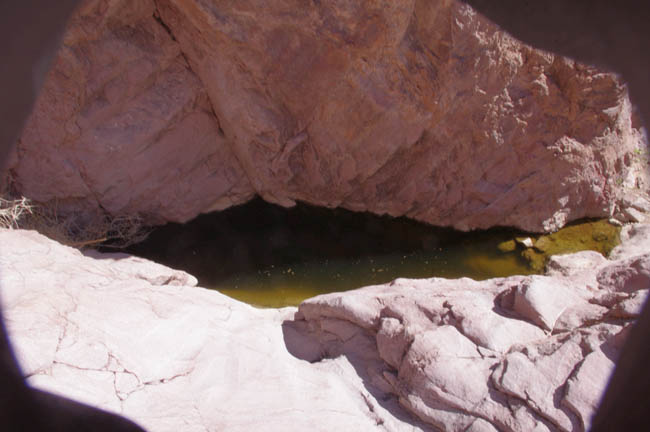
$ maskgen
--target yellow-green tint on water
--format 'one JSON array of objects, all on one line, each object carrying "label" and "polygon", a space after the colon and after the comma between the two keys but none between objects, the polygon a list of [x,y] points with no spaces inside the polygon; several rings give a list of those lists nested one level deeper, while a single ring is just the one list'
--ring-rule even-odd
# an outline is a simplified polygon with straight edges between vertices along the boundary
[{"label": "yellow-green tint on water", "polygon": [[572,224],[554,233],[540,236],[535,239],[533,247],[521,253],[528,262],[532,270],[542,272],[549,256],[576,252],[584,250],[594,250],[607,256],[613,248],[620,243],[620,228],[611,224],[605,220],[599,220]]},{"label": "yellow-green tint on water", "polygon": [[425,252],[421,251],[407,254],[389,254],[349,260],[319,260],[285,266],[272,266],[251,274],[235,275],[212,287],[229,296],[254,305],[266,307],[279,307],[298,304],[305,299],[324,293],[345,291],[365,286],[386,283],[399,277],[416,278],[444,277],[448,278],[469,277],[479,280],[516,274],[532,274],[527,262],[516,252],[506,253],[500,252],[487,238],[476,244],[469,243],[441,248],[437,251]]},{"label": "yellow-green tint on water", "polygon": [[[386,283],[398,277],[415,278],[444,277],[448,278],[469,277],[477,280],[514,275],[540,273],[549,255],[591,249],[607,254],[618,242],[619,229],[603,221],[591,221],[572,225],[548,236],[530,235],[513,230],[499,229],[466,233],[433,227],[403,218],[392,218],[337,209],[325,209],[299,204],[295,208],[285,209],[255,200],[250,203],[221,212],[202,216],[184,225],[170,224],[154,232],[146,242],[131,248],[130,252],[188,272],[198,277],[200,286],[212,288],[239,300],[261,307],[279,307],[298,304],[306,298],[325,293],[344,291],[370,285]],[[521,237],[530,237],[534,247],[529,248],[514,240]]]}]

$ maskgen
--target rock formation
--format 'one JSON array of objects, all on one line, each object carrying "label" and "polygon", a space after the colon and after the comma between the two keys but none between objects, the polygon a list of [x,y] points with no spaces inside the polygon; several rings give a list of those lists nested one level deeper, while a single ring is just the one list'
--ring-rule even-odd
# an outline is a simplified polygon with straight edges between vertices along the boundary
[{"label": "rock formation", "polygon": [[292,319],[296,309],[258,310],[215,292],[193,286],[197,282],[192,276],[140,259],[120,254],[84,256],[77,250],[62,246],[34,232],[2,230],[0,234],[0,294],[10,336],[25,374],[32,385],[125,415],[151,431],[180,431],[187,432],[211,430],[246,431],[351,430],[368,431],[377,429],[377,422],[383,422],[391,430],[419,430],[376,403],[350,364],[343,359],[314,365],[294,357],[286,350],[282,323]]},{"label": "rock formation", "polygon": [[[297,326],[320,341],[320,357],[353,356],[371,346],[384,364],[368,371],[370,381],[387,392],[398,396],[401,404],[424,421],[444,431],[549,431],[578,431],[587,430],[629,328],[630,320],[638,316],[650,289],[650,255],[630,246],[616,249],[614,264],[592,250],[552,258],[547,276],[513,277],[477,282],[467,279],[397,280],[388,285],[369,287],[346,294],[329,294],[305,301],[299,308]],[[634,237],[645,237],[650,231],[645,227],[627,231]]]},{"label": "rock formation", "polygon": [[642,142],[624,86],[615,76],[520,44],[464,5],[451,0],[349,1],[333,2],[282,0],[261,3],[248,0],[226,3],[192,0],[86,0],[70,25],[62,47],[10,167],[13,190],[40,202],[53,202],[62,210],[105,212],[110,215],[141,214],[152,222],[185,221],[200,213],[241,203],[258,194],[268,201],[288,205],[300,200],[319,205],[407,216],[430,223],[466,229],[508,225],[532,231],[554,230],[573,219],[589,216],[609,216],[617,210],[621,186],[634,186],[634,151]]},{"label": "rock formation", "polygon": [[577,431],[586,430],[630,326],[640,310],[650,286],[650,225],[625,226],[622,245],[614,250],[609,260],[592,251],[552,258],[547,276],[519,276],[478,282],[468,279],[397,280],[389,284],[316,297],[295,308],[259,310],[195,285],[197,281],[188,274],[122,254],[82,253],[27,231],[0,231],[0,291],[10,336],[30,384],[128,416],[151,431],[236,430],[314,430]]},{"label": "rock formation", "polygon": [[38,201],[59,200],[63,210],[69,205],[86,210],[103,210],[110,213],[144,212],[161,220],[186,220],[224,200],[223,208],[252,197],[252,190],[220,131],[203,85],[191,71],[178,45],[154,18],[152,2],[93,1],[84,3],[71,22],[62,47],[38,100],[36,108],[17,148],[18,163],[12,172],[21,192]]}]

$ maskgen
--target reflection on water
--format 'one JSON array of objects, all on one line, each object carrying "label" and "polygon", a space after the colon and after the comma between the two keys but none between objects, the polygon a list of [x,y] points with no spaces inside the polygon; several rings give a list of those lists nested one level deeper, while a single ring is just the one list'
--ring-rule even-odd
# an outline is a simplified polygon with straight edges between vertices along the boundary
[{"label": "reflection on water", "polygon": [[[503,229],[469,233],[431,227],[403,218],[383,217],[337,209],[325,209],[300,204],[288,210],[258,200],[221,212],[201,216],[185,225],[169,224],[155,231],[147,241],[130,248],[129,252],[187,271],[197,277],[201,286],[212,288],[237,299],[259,306],[270,307],[296,305],[305,299],[319,294],[352,289],[368,285],[386,283],[398,277],[425,278],[436,276],[449,278],[468,277],[479,280],[487,278],[539,272],[546,257],[544,248],[552,249],[552,253],[562,253],[561,230],[550,240],[533,238],[543,249],[527,248],[512,241],[522,233]],[[607,253],[618,240],[618,230],[603,222],[580,224],[580,236],[573,228],[570,251],[595,247],[590,243],[586,245],[584,238],[596,239],[597,248]]]}]

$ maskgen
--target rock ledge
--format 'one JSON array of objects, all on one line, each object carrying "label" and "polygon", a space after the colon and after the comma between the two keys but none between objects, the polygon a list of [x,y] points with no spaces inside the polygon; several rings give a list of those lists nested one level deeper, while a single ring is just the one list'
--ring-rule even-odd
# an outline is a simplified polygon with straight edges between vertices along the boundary
[{"label": "rock ledge", "polygon": [[119,254],[87,254],[58,244],[34,232],[0,230],[0,287],[8,329],[27,379],[34,386],[62,394],[128,416],[152,431],[257,430],[324,430],[567,431],[586,430],[628,330],[641,308],[650,287],[650,225],[625,226],[622,243],[607,260],[593,251],[553,257],[547,276],[519,276],[478,282],[468,279],[396,280],[389,284],[315,297],[294,308],[259,310],[198,286],[192,276],[140,259]]}]

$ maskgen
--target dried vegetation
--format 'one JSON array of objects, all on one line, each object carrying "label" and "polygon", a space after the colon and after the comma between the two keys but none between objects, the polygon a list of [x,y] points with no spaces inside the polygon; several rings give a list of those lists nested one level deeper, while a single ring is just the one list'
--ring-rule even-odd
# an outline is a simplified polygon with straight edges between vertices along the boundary
[{"label": "dried vegetation", "polygon": [[78,248],[100,246],[104,247],[123,248],[142,241],[149,235],[150,228],[143,223],[143,219],[138,215],[123,215],[119,216],[101,215],[96,215],[91,218],[80,216],[76,214],[61,214],[56,203],[46,204],[35,203],[24,197],[15,199],[7,198],[0,198],[0,227],[8,229],[22,229],[35,230],[63,244]]}]

